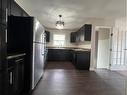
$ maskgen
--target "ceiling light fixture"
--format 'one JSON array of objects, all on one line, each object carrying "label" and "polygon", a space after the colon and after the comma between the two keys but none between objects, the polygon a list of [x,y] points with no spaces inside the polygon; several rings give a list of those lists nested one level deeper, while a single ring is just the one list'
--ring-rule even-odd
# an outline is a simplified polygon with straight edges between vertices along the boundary
[{"label": "ceiling light fixture", "polygon": [[56,21],[56,28],[59,29],[63,29],[64,27],[64,22],[62,20],[62,15],[59,15],[59,21]]}]

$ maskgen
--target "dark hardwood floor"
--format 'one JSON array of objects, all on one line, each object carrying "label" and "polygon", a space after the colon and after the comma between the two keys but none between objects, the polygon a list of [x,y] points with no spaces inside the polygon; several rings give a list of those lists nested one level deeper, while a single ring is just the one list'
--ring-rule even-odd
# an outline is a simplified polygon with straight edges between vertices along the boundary
[{"label": "dark hardwood floor", "polygon": [[64,62],[58,61],[60,62],[48,62],[46,66],[46,70],[51,69],[58,69],[71,70],[75,70],[75,69],[74,65],[70,62]]},{"label": "dark hardwood floor", "polygon": [[67,62],[49,62],[48,64],[47,62],[47,67],[45,71],[45,73],[42,79],[36,88],[33,92],[32,95],[126,95],[125,92],[125,77],[121,75],[116,72],[105,70],[96,70],[94,73],[94,71],[76,70],[71,63]]}]

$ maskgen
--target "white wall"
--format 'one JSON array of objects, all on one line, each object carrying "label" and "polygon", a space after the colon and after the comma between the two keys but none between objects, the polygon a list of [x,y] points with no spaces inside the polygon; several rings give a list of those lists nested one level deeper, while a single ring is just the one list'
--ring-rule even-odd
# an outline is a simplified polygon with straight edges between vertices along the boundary
[{"label": "white wall", "polygon": [[112,54],[111,57],[111,64],[112,62],[111,69],[114,70],[127,70],[127,50],[124,49],[127,49],[127,17],[122,17],[117,19],[116,18],[115,23],[113,29],[112,45],[112,51],[114,51],[110,54]]},{"label": "white wall", "polygon": [[109,38],[110,34],[110,29],[106,28],[100,28],[98,31],[98,46],[97,61],[97,68],[104,68],[108,69],[109,68],[110,60],[109,62],[110,52],[110,36]]}]

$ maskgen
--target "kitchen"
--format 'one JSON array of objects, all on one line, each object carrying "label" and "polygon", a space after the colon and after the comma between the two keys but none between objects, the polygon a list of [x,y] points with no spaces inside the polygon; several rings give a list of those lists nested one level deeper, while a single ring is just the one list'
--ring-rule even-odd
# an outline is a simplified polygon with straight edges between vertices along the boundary
[{"label": "kitchen", "polygon": [[[114,70],[122,70],[124,73],[127,69],[126,65],[127,59],[126,61],[127,51],[126,53],[127,44],[126,13],[126,4],[125,0],[108,2],[105,0],[97,0],[93,4],[92,1],[84,0],[77,1],[75,0],[53,0],[52,2],[49,0],[28,1],[20,0],[0,0],[0,9],[1,7],[0,16],[0,77],[0,95],[24,95],[25,92],[27,95],[31,93],[31,95],[94,95],[94,93],[99,93],[96,95],[104,95],[105,93],[109,95],[125,95],[125,89],[122,83],[125,81],[125,77],[111,71]],[[94,87],[90,86],[91,89],[88,90],[90,84],[96,86],[96,90]],[[99,89],[98,86],[104,86]],[[108,90],[106,93],[104,89]],[[115,86],[118,85],[119,89]],[[32,7],[36,5],[38,7]],[[122,56],[119,58],[119,54]],[[109,86],[110,83],[113,86]],[[107,89],[108,86],[111,89]],[[112,82],[113,78],[115,81]],[[108,78],[110,82],[107,81]],[[87,80],[88,84],[85,82]],[[119,79],[115,79],[116,77]],[[85,87],[84,89],[81,87]]]}]

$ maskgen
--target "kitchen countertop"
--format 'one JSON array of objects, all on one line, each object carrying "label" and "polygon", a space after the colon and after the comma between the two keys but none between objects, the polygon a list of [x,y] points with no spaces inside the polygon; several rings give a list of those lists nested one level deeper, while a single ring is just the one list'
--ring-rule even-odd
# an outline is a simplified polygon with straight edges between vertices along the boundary
[{"label": "kitchen countertop", "polygon": [[72,50],[77,52],[80,51],[90,51],[90,49],[72,49]]},{"label": "kitchen countertop", "polygon": [[82,48],[70,47],[46,47],[49,49],[64,49],[76,51],[91,51],[91,49],[86,48]]}]

